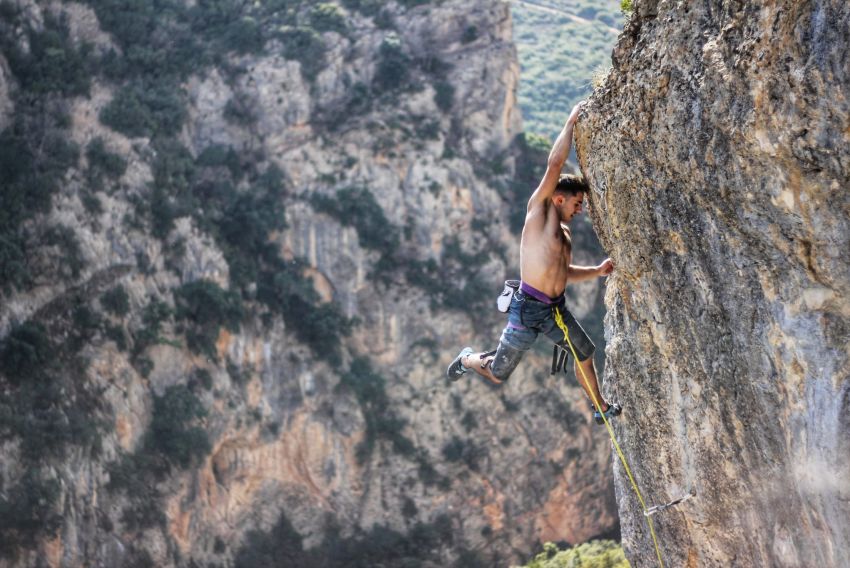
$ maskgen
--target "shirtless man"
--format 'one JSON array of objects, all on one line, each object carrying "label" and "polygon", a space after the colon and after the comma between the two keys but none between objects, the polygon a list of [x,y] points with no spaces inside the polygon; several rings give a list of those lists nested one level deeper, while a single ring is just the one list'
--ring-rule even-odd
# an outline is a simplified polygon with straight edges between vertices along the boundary
[{"label": "shirtless man", "polygon": [[583,102],[575,106],[551,150],[543,179],[529,200],[520,249],[522,281],[510,304],[508,324],[503,331],[496,351],[475,353],[468,347],[461,351],[446,371],[448,378],[454,382],[471,369],[495,385],[499,385],[507,379],[541,332],[557,344],[569,350],[564,327],[576,353],[575,374],[594,406],[594,418],[598,424],[604,423],[601,412],[609,419],[621,413],[619,404],[609,405],[600,394],[593,358],[595,347],[580,325],[565,307],[564,291],[567,284],[609,275],[614,270],[610,258],[593,267],[571,265],[572,248],[571,234],[567,223],[582,210],[582,204],[589,187],[581,177],[560,174],[568,157],[574,130]]}]

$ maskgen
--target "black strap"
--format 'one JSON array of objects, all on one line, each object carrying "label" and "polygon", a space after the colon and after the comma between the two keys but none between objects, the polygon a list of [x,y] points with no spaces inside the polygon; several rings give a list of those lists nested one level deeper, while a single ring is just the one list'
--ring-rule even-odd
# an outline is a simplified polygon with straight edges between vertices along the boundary
[{"label": "black strap", "polygon": [[555,344],[553,347],[553,354],[551,372],[553,375],[562,370],[565,374],[569,372],[566,364],[569,354],[559,345]]}]

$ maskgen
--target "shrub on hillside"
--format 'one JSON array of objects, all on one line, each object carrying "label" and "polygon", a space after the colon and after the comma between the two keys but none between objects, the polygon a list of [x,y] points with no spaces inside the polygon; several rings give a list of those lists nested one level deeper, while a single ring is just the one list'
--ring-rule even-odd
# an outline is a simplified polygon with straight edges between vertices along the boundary
[{"label": "shrub on hillside", "polygon": [[332,216],[345,226],[353,226],[357,231],[359,244],[363,247],[380,252],[384,255],[391,256],[396,252],[400,238],[399,229],[390,222],[385,215],[382,208],[373,195],[368,189],[359,187],[352,187],[338,190],[335,197],[329,197],[321,195],[312,195],[311,204],[316,210]]},{"label": "shrub on hillside", "polygon": [[398,90],[408,86],[410,75],[409,71],[411,64],[410,58],[404,53],[400,37],[394,33],[390,33],[382,42],[379,48],[379,60],[373,82],[374,87],[380,92]]},{"label": "shrub on hillside", "polygon": [[80,246],[79,241],[74,230],[69,227],[60,225],[49,228],[44,234],[44,242],[47,246],[56,247],[59,253],[58,257],[58,261],[61,271],[66,278],[77,279],[80,275],[85,263]]},{"label": "shrub on hillside", "polygon": [[9,294],[14,289],[21,289],[30,285],[33,277],[28,259],[31,253],[32,245],[28,243],[32,235],[23,228],[23,223],[37,214],[49,211],[53,195],[57,190],[68,168],[77,164],[80,151],[67,134],[68,115],[63,105],[48,103],[41,99],[26,97],[16,103],[14,121],[0,135],[0,201],[3,205],[0,209],[0,286],[3,292]]},{"label": "shrub on hillside", "polygon": [[159,453],[172,465],[185,469],[208,454],[212,447],[205,429],[195,425],[196,420],[205,417],[206,413],[199,399],[185,385],[176,385],[168,388],[163,395],[154,397],[154,405],[150,428],[146,440],[146,451]]},{"label": "shrub on hillside", "polygon": [[346,27],[346,18],[343,12],[337,5],[323,2],[314,6],[310,13],[310,21],[311,27],[320,32],[331,31],[341,33],[345,31]]},{"label": "shrub on hillside", "polygon": [[147,80],[132,82],[120,89],[101,112],[100,119],[104,124],[129,137],[173,136],[179,132],[186,118],[186,111],[179,94],[179,87],[169,81]]},{"label": "shrub on hillside", "polygon": [[440,81],[434,84],[435,92],[434,101],[438,108],[448,113],[451,109],[453,104],[455,88],[449,83],[445,81]]},{"label": "shrub on hillside", "polygon": [[402,455],[410,456],[415,453],[415,447],[411,441],[401,433],[406,424],[391,408],[390,401],[385,390],[386,380],[373,369],[368,359],[360,357],[353,360],[349,369],[341,378],[340,387],[350,389],[358,400],[366,422],[366,439],[357,447],[357,459],[363,464],[371,454],[377,440],[383,439],[391,442],[394,451]]},{"label": "shrub on hillside", "polygon": [[200,167],[224,167],[228,169],[232,177],[238,179],[243,174],[239,155],[232,147],[219,144],[213,144],[205,148],[198,156],[195,164]]},{"label": "shrub on hillside", "polygon": [[86,149],[86,156],[89,164],[89,168],[94,171],[97,175],[104,175],[110,178],[115,179],[120,178],[125,172],[127,167],[127,163],[125,159],[119,155],[108,151],[102,138],[98,137],[90,142]]},{"label": "shrub on hillside", "polygon": [[377,15],[385,4],[384,0],[342,0],[343,5],[350,10],[356,10],[365,16],[372,17]]},{"label": "shrub on hillside", "polygon": [[283,46],[283,55],[288,59],[300,61],[302,77],[311,82],[325,66],[326,58],[326,47],[320,35],[311,28],[300,28],[289,29],[279,32],[278,36]]},{"label": "shrub on hillside", "polygon": [[28,38],[27,42],[29,49],[25,51],[21,49],[22,42],[19,38],[3,37],[0,46],[6,56],[13,75],[15,76],[21,89],[32,95],[40,95],[56,93],[66,96],[89,95],[91,70],[93,60],[91,46],[84,43],[78,48],[74,46],[69,34],[66,18],[56,18],[50,11],[45,11],[41,30],[29,29],[29,23],[24,24]]},{"label": "shrub on hillside", "polygon": [[330,521],[324,532],[326,536],[321,544],[306,551],[303,546],[303,539],[286,516],[282,514],[277,523],[269,532],[249,531],[245,542],[235,556],[235,568],[276,568],[280,566],[321,566],[325,568],[350,568],[354,566],[393,566],[408,568],[419,568],[436,565],[446,566],[441,553],[454,542],[454,531],[451,518],[446,515],[439,515],[430,523],[416,523],[406,535],[387,526],[375,525],[368,531],[359,530],[344,538],[341,529]]},{"label": "shrub on hillside", "polygon": [[235,292],[224,290],[212,281],[200,280],[185,284],[175,291],[176,318],[187,323],[186,335],[188,347],[195,353],[201,353],[213,359],[217,358],[215,343],[219,334],[220,327],[223,326],[232,331],[238,331],[243,314],[241,300]]},{"label": "shrub on hillside", "polygon": [[271,268],[260,272],[257,283],[257,299],[268,307],[272,313],[281,315],[298,340],[309,346],[313,352],[333,366],[342,364],[341,349],[342,337],[349,335],[354,324],[333,303],[321,303],[309,279],[303,276],[304,263],[300,261],[287,262],[280,260]]},{"label": "shrub on hillside", "polygon": [[109,312],[119,317],[124,317],[129,311],[129,296],[123,286],[119,285],[104,293],[100,299],[101,305]]},{"label": "shrub on hillside", "polygon": [[18,385],[41,376],[47,368],[54,362],[55,346],[48,337],[45,328],[40,324],[28,321],[13,328],[3,341],[0,350],[0,364],[2,364],[2,372],[12,384]]},{"label": "shrub on hillside", "polygon": [[204,38],[208,47],[218,54],[233,51],[240,54],[260,52],[264,44],[262,29],[258,22],[246,12],[246,3],[240,0],[199,0],[196,5],[189,9],[186,18],[190,23],[191,28],[194,33]]},{"label": "shrub on hillside", "polygon": [[22,479],[16,484],[0,492],[0,557],[10,559],[19,548],[33,549],[41,537],[55,535],[61,525],[62,517],[55,509],[60,495],[60,487],[57,480],[44,480],[38,470],[28,470]]},{"label": "shrub on hillside", "polygon": [[554,543],[545,543],[543,552],[535,556],[533,560],[521,568],[626,568],[630,566],[622,548],[618,543],[608,540],[600,540],[581,544],[571,548],[560,550]]},{"label": "shrub on hillside", "polygon": [[142,312],[142,327],[136,330],[133,334],[134,345],[133,346],[133,358],[141,362],[140,356],[147,347],[163,341],[160,335],[163,323],[171,317],[172,311],[170,307],[165,303],[158,299],[152,299],[145,307]]}]

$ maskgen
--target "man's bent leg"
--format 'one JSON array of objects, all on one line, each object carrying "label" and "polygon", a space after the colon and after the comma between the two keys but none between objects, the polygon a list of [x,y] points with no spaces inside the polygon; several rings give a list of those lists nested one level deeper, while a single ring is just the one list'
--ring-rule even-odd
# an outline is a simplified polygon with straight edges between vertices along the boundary
[{"label": "man's bent leg", "polygon": [[474,371],[495,385],[501,385],[503,381],[494,375],[490,368],[491,364],[495,357],[494,352],[484,352],[480,353],[475,353],[465,356],[462,360],[463,366]]},{"label": "man's bent leg", "polygon": [[462,363],[466,368],[471,369],[495,385],[500,385],[509,378],[521,360],[524,354],[533,343],[537,334],[529,330],[518,330],[508,326],[503,332],[497,350],[493,352],[477,353],[469,355],[463,358]]}]

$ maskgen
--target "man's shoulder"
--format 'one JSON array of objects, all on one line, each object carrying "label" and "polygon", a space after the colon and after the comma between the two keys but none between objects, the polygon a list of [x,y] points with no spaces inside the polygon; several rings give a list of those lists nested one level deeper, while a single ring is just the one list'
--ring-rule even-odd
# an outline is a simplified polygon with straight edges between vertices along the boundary
[{"label": "man's shoulder", "polygon": [[529,209],[526,215],[523,230],[523,234],[540,234],[545,226],[546,220],[545,211],[538,209]]},{"label": "man's shoulder", "polygon": [[527,216],[535,215],[540,214],[545,214],[548,210],[551,203],[551,198],[549,197],[544,198],[540,199],[536,199],[533,197],[529,200],[527,208]]}]

